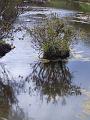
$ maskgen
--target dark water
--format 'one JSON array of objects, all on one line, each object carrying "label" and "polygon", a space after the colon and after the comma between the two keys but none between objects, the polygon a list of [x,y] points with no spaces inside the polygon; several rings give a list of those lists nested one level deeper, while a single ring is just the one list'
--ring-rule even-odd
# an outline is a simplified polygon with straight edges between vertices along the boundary
[{"label": "dark water", "polygon": [[[63,120],[89,120],[90,118],[90,62],[90,41],[89,43],[90,37],[90,26],[88,23],[76,22],[71,22],[72,19],[73,21],[78,13],[77,11],[59,9],[40,7],[33,7],[31,11],[27,10],[21,14],[19,15],[13,25],[13,27],[11,31],[12,35],[12,38],[7,37],[6,40],[14,45],[15,45],[15,49],[14,49],[4,57],[0,59],[1,69],[0,67],[1,73],[1,78],[0,103],[0,120]],[[33,49],[31,41],[32,39],[26,30],[26,28],[31,28],[39,22],[42,22],[45,18],[51,14],[52,13],[57,13],[60,18],[66,18],[68,17],[69,22],[75,26],[79,31],[81,28],[84,33],[84,38],[80,38],[76,40],[76,44],[72,47],[71,45],[71,55],[69,59],[67,61],[51,63],[44,62],[40,62],[38,56],[38,52]],[[23,8],[27,9],[27,7]]]}]

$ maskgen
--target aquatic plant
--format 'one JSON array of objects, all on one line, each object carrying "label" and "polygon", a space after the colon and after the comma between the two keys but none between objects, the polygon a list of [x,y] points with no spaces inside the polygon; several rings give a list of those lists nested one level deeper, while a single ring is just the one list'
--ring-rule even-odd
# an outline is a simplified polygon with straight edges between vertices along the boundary
[{"label": "aquatic plant", "polygon": [[69,56],[70,49],[69,48],[71,41],[74,35],[74,31],[73,28],[67,25],[66,24],[66,23],[62,21],[62,20],[55,16],[53,16],[52,19],[48,20],[44,23],[42,25],[38,25],[31,30],[30,33],[33,39],[32,41],[34,44],[34,48],[38,50],[42,53],[43,53],[43,58],[53,60],[51,59],[56,59],[61,58],[61,59],[65,58]]}]

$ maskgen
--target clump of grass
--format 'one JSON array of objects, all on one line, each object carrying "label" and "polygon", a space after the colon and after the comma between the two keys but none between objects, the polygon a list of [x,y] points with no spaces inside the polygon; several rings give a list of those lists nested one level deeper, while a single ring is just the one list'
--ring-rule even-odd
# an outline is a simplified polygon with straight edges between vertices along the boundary
[{"label": "clump of grass", "polygon": [[39,25],[33,28],[31,32],[30,30],[30,32],[33,38],[34,47],[40,51],[42,54],[43,52],[43,58],[48,59],[56,59],[60,58],[62,59],[68,57],[69,55],[70,50],[69,47],[74,34],[74,32],[72,28],[72,27],[69,26],[64,22],[62,20],[55,16],[54,15],[52,19],[46,21],[46,22],[41,25]]}]

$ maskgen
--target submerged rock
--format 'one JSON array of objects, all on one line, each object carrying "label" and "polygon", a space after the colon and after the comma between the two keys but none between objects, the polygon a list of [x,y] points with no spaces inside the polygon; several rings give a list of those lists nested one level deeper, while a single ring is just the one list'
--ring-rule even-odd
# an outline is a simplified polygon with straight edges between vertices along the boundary
[{"label": "submerged rock", "polygon": [[0,57],[3,57],[6,53],[10,52],[12,48],[10,44],[3,42],[0,41]]}]

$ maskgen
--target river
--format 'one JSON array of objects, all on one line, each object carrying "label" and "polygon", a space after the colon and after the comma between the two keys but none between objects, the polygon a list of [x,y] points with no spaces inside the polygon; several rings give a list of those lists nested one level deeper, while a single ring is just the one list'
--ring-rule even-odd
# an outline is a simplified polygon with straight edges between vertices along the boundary
[{"label": "river", "polygon": [[[9,103],[0,101],[0,120],[89,120],[90,118],[90,26],[86,21],[86,23],[74,21],[72,20],[76,20],[77,14],[83,14],[79,12],[74,10],[58,9],[46,7],[35,7],[25,6],[23,11],[16,19],[10,32],[12,35],[12,37],[7,37],[6,40],[7,41],[11,43],[15,46],[15,49],[14,49],[8,53],[2,58],[0,58],[1,69],[3,68],[8,75],[10,88],[11,87],[12,87],[14,96],[12,99],[16,99],[13,103],[9,97]],[[57,13],[60,18],[68,18],[68,21],[79,30],[82,29],[84,32],[84,38],[76,40],[76,44],[71,48],[71,55],[66,62],[47,63],[43,63],[39,62],[38,54],[38,50],[36,52],[32,46],[32,40],[31,36],[27,32],[26,28],[30,28],[30,29],[39,22],[41,22],[48,16],[53,13]],[[49,73],[51,73],[53,77],[51,77]]]}]

